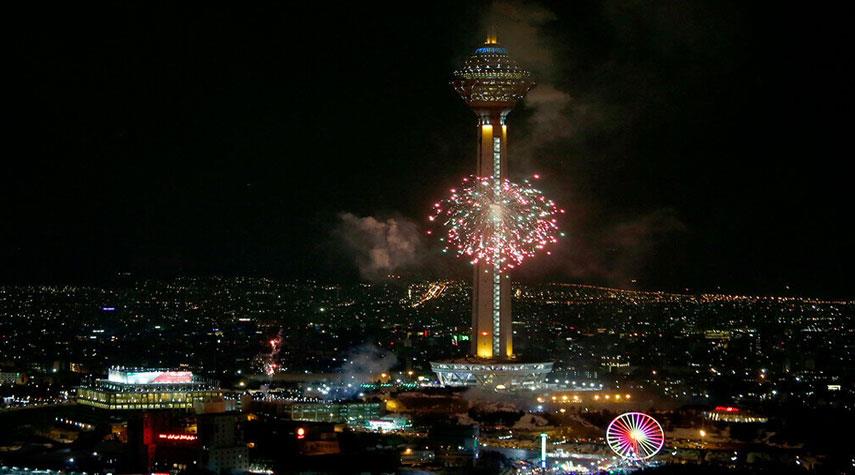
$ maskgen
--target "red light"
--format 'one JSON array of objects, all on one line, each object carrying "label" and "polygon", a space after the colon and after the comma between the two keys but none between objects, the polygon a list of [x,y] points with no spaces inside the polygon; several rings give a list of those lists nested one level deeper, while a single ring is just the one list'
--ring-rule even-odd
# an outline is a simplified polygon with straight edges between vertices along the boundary
[{"label": "red light", "polygon": [[740,409],[736,407],[730,406],[716,406],[714,410],[717,412],[723,412],[736,413],[740,412]]},{"label": "red light", "polygon": [[306,430],[303,428],[301,427],[297,429],[296,434],[297,439],[303,439],[305,438]]},{"label": "red light", "polygon": [[164,440],[181,441],[193,441],[197,440],[197,436],[192,434],[182,434],[166,433],[158,434],[158,439]]}]

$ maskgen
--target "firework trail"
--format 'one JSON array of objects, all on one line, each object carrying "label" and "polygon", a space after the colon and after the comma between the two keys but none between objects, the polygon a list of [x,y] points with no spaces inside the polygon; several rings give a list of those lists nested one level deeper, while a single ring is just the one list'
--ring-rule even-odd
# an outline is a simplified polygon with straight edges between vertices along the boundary
[{"label": "firework trail", "polygon": [[527,258],[543,250],[562,236],[557,227],[557,216],[565,212],[552,201],[546,198],[539,190],[532,188],[527,179],[520,185],[505,179],[472,176],[465,179],[461,188],[450,190],[450,196],[435,204],[429,220],[443,225],[447,230],[445,236],[439,239],[444,243],[443,252],[453,251],[460,257],[465,257],[473,264],[483,261],[498,267],[503,272],[518,266]]},{"label": "firework trail", "polygon": [[428,289],[419,299],[419,300],[411,304],[411,308],[417,308],[422,305],[432,300],[440,297],[446,289],[449,283],[443,282],[435,282],[431,283]]},{"label": "firework trail", "polygon": [[268,377],[272,377],[275,372],[279,367],[277,360],[278,355],[281,350],[282,339],[283,339],[281,328],[274,339],[269,340],[270,352],[267,356],[264,365],[264,372]]}]

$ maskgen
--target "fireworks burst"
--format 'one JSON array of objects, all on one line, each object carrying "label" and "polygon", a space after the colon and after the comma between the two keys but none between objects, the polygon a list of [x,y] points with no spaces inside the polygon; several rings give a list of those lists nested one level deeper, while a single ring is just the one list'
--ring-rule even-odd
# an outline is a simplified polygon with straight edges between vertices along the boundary
[{"label": "fireworks burst", "polygon": [[498,267],[503,272],[521,264],[523,260],[546,248],[550,244],[558,241],[557,215],[565,212],[526,181],[521,186],[506,179],[496,179],[489,177],[468,177],[460,189],[452,189],[448,197],[434,205],[433,213],[428,220],[438,222],[447,228],[447,233],[441,240],[445,246],[443,252],[453,251],[460,257],[465,257],[473,264],[483,261]]}]

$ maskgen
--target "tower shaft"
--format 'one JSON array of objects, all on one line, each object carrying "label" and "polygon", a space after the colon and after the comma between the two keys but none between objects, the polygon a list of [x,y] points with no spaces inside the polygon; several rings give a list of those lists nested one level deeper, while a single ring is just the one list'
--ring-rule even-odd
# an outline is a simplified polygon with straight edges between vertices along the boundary
[{"label": "tower shaft", "polygon": [[[482,358],[510,358],[513,354],[511,308],[511,284],[509,276],[500,272],[498,264],[480,261],[474,266],[473,287],[471,353]],[[477,176],[494,178],[493,183],[498,187],[508,176],[506,112],[499,110],[483,110],[479,114],[478,149],[476,167]],[[496,193],[501,193],[497,188]]]}]

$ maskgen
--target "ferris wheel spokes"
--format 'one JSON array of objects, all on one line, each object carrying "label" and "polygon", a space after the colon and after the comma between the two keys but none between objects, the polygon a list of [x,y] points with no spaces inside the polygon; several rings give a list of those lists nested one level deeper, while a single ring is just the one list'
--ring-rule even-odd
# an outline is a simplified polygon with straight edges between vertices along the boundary
[{"label": "ferris wheel spokes", "polygon": [[664,433],[659,423],[649,415],[638,412],[628,412],[620,415],[609,424],[606,433],[607,442],[611,449],[620,457],[627,460],[646,460],[660,451],[664,444]]}]

